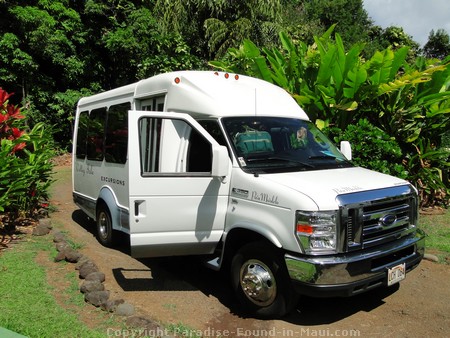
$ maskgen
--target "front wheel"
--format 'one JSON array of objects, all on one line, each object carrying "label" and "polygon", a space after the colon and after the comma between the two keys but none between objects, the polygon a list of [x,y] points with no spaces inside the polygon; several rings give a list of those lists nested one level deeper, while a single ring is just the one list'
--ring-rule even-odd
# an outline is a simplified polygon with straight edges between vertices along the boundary
[{"label": "front wheel", "polygon": [[231,268],[232,285],[238,299],[244,308],[261,318],[274,318],[281,317],[291,311],[296,304],[297,296],[293,290],[285,264],[280,253],[268,243],[264,242],[256,242],[245,245],[241,248],[232,259]]}]

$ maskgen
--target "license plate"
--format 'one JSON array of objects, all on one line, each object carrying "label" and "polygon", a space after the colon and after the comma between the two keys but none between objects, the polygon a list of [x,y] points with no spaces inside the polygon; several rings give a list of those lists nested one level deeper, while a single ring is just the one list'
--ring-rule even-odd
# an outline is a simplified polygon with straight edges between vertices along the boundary
[{"label": "license plate", "polygon": [[405,279],[406,275],[406,267],[405,263],[398,265],[388,269],[387,281],[387,285],[390,286],[401,281],[401,280]]}]

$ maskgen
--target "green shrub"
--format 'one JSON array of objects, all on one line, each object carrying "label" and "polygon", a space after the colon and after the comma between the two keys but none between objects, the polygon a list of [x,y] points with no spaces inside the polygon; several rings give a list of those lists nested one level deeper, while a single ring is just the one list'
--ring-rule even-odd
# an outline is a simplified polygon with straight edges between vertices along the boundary
[{"label": "green shrub", "polygon": [[330,127],[323,130],[337,144],[344,140],[348,141],[352,144],[353,162],[357,165],[405,179],[408,177],[408,172],[403,163],[402,152],[400,147],[394,139],[380,129],[374,126],[366,119],[361,119],[354,125],[348,125],[344,131],[336,127]]},{"label": "green shrub", "polygon": [[21,114],[19,107],[9,104],[10,95],[0,88],[0,211],[16,215],[31,216],[42,207],[47,207],[48,191],[51,180],[52,165],[51,159],[54,155],[51,138],[51,134],[46,129],[43,123],[36,124],[30,131],[26,132],[25,116]]}]

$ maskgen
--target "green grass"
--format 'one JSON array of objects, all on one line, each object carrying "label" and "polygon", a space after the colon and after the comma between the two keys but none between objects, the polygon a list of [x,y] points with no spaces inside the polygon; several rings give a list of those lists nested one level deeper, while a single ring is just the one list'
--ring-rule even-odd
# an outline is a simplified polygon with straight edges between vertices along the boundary
[{"label": "green grass", "polygon": [[67,297],[68,295],[67,304],[76,306],[81,307],[84,305],[84,298],[80,293],[77,273],[75,271],[68,273],[65,277],[65,278],[70,284],[66,291]]},{"label": "green grass", "polygon": [[[11,250],[3,251],[0,256],[0,288],[1,292],[0,311],[0,322],[2,327],[29,337],[105,337],[105,331],[98,331],[90,329],[83,323],[79,321],[75,313],[58,305],[52,294],[52,288],[47,284],[45,268],[36,264],[35,257],[39,251],[46,251],[49,256],[54,255],[52,243],[45,238],[34,237],[16,244]],[[74,293],[76,277],[73,275],[66,277],[74,280],[71,288]]]},{"label": "green grass", "polygon": [[439,215],[421,215],[419,219],[419,227],[426,232],[426,251],[430,253],[436,254],[440,259],[440,261],[450,261],[450,209],[446,209],[443,214]]}]

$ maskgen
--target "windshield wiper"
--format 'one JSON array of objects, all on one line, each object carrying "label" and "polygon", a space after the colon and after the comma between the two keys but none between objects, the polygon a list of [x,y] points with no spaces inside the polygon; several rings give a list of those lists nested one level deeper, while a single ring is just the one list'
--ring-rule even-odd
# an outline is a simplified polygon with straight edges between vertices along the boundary
[{"label": "windshield wiper", "polygon": [[254,158],[246,159],[246,161],[250,163],[253,162],[272,161],[280,161],[293,163],[297,165],[300,165],[304,167],[314,168],[314,165],[304,162],[291,159],[284,158],[280,157],[269,157],[265,158]]},{"label": "windshield wiper", "polygon": [[336,159],[336,156],[330,155],[323,154],[325,155],[321,155],[309,156],[309,159],[329,159],[333,158],[331,159]]}]

